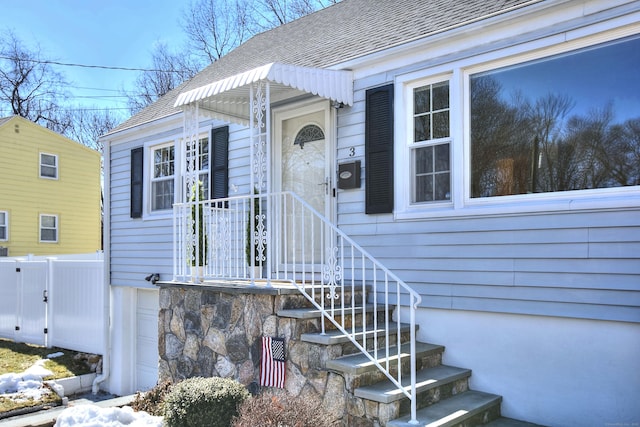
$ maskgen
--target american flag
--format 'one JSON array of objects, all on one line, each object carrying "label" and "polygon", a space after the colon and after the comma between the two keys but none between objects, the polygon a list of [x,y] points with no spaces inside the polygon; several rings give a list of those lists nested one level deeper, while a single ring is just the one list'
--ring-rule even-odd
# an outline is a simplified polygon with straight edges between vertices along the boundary
[{"label": "american flag", "polygon": [[284,388],[285,378],[285,359],[284,338],[262,337],[262,345],[260,383],[261,386]]}]

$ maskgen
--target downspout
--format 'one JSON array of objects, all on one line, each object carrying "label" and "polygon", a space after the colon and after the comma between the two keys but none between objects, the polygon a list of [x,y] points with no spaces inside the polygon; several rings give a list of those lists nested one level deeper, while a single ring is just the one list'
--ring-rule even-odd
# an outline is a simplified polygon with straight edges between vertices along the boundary
[{"label": "downspout", "polygon": [[[103,337],[103,341],[102,374],[95,378],[92,385],[92,393],[97,394],[99,390],[99,384],[108,379],[110,374],[110,295],[110,286],[106,279],[104,282],[104,293],[103,297],[104,299],[103,314],[104,318]],[[109,269],[103,267],[105,272]]]},{"label": "downspout", "polygon": [[[111,308],[110,300],[111,296],[110,287],[110,187],[110,143],[106,141],[103,152],[103,249],[102,253],[103,265],[103,314],[104,318],[103,337],[102,374],[95,378],[92,385],[92,393],[97,394],[99,390],[99,384],[108,379],[110,374],[110,353],[111,349],[110,330],[111,324],[110,320],[111,314],[110,312]],[[96,256],[100,256],[99,250]]]}]

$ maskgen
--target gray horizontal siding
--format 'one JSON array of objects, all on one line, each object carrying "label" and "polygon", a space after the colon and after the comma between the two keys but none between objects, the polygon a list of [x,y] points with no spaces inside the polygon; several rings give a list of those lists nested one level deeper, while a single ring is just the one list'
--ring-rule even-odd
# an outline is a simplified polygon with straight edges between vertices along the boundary
[{"label": "gray horizontal siding", "polygon": [[[163,280],[169,280],[172,276],[172,248],[171,235],[172,225],[171,221],[166,219],[154,221],[130,218],[130,150],[144,144],[144,139],[123,144],[116,145],[111,148],[111,158],[110,171],[111,175],[110,200],[111,229],[110,238],[110,276],[112,285],[121,286],[145,286],[149,283],[143,280],[150,273],[160,273]],[[145,151],[145,168],[149,153]],[[172,136],[167,136],[167,141],[171,140]]]}]

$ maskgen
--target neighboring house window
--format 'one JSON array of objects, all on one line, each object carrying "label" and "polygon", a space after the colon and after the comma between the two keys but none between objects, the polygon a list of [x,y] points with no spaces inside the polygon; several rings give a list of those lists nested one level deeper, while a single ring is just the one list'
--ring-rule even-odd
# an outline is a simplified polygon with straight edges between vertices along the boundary
[{"label": "neighboring house window", "polygon": [[58,219],[57,215],[41,214],[40,217],[40,242],[58,242]]},{"label": "neighboring house window", "polygon": [[152,150],[151,201],[151,210],[155,211],[171,209],[174,202],[174,186],[175,164],[175,150],[173,144],[161,147]]},{"label": "neighboring house window", "polygon": [[412,138],[408,146],[410,153],[412,173],[411,202],[415,203],[449,201],[451,196],[450,145],[450,118],[449,81],[421,85],[413,89],[413,105]]},{"label": "neighboring house window", "polygon": [[57,155],[42,153],[40,153],[40,177],[50,179],[58,179],[58,159]]},{"label": "neighboring house window", "polygon": [[475,198],[607,188],[640,185],[640,81],[638,75],[640,68],[640,38],[637,37],[586,48],[527,62],[470,74],[470,197]]},{"label": "neighboring house window", "polygon": [[0,241],[4,241],[8,240],[8,212],[4,211],[0,211]]}]

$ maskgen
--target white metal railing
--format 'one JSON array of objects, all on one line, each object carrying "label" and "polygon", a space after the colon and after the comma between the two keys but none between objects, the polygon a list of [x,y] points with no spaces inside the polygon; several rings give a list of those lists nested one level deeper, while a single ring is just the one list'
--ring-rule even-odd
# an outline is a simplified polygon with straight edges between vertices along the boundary
[{"label": "white metal railing", "polygon": [[[421,299],[418,294],[333,224],[302,199],[290,192],[282,192],[233,197],[174,205],[174,280],[196,282],[216,280],[245,280],[251,287],[262,282],[266,287],[279,282],[292,283],[323,314],[321,325],[324,334],[327,320],[349,338],[353,344],[375,364],[411,401],[412,423],[416,423],[416,349],[415,310]],[[402,351],[403,322],[409,324],[409,348],[410,368],[408,372],[402,368],[402,360],[408,356]],[[400,305],[408,306],[408,319],[401,319]],[[358,300],[357,294],[366,295],[369,289],[373,290],[368,301]],[[361,326],[356,325],[355,318],[361,318]],[[346,322],[350,316],[354,321]]]}]

